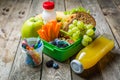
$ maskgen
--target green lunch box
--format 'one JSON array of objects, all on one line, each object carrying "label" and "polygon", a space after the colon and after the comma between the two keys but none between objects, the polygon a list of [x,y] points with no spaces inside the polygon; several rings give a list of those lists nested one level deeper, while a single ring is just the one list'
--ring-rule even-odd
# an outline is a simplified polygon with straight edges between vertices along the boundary
[{"label": "green lunch box", "polygon": [[75,54],[79,52],[77,51],[81,51],[79,50],[83,47],[81,43],[82,38],[80,38],[80,39],[76,41],[76,42],[71,45],[64,48],[59,48],[43,40],[44,48],[43,49],[43,53],[58,61],[61,62],[62,62],[68,59]]}]

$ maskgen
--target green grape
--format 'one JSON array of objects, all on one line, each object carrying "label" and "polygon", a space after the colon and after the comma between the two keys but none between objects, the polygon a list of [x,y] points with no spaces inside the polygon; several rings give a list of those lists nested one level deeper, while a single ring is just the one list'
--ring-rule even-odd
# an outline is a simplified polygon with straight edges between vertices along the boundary
[{"label": "green grape", "polygon": [[68,31],[69,36],[70,35],[74,34],[73,33],[73,32],[70,28]]},{"label": "green grape", "polygon": [[79,35],[75,33],[72,35],[72,38],[75,42],[79,37]]},{"label": "green grape", "polygon": [[91,24],[87,24],[89,25],[86,25],[87,30],[88,29],[92,29],[94,26]]},{"label": "green grape", "polygon": [[86,32],[86,33],[88,36],[92,36],[94,34],[94,30],[92,29],[88,29]]},{"label": "green grape", "polygon": [[75,33],[73,33],[72,37],[75,38],[79,38],[79,34]]},{"label": "green grape", "polygon": [[84,24],[84,26],[87,30],[87,27],[85,27],[89,24]]},{"label": "green grape", "polygon": [[73,24],[76,25],[77,25],[78,20],[77,22],[77,20],[73,20]]},{"label": "green grape", "polygon": [[70,14],[70,11],[65,11],[64,14],[66,15]]},{"label": "green grape", "polygon": [[83,38],[83,40],[87,42],[91,42],[92,40],[92,38],[87,35],[84,35]]},{"label": "green grape", "polygon": [[81,42],[83,46],[87,46],[88,44],[88,42],[83,40],[81,41],[83,42]]},{"label": "green grape", "polygon": [[84,23],[82,21],[78,21],[77,26],[80,30],[82,30],[86,27],[84,27]]},{"label": "green grape", "polygon": [[72,14],[76,12],[75,8],[74,10],[73,8],[70,12],[70,14]]},{"label": "green grape", "polygon": [[72,24],[70,24],[69,27],[69,29],[73,29],[71,28],[76,27]]},{"label": "green grape", "polygon": [[75,11],[78,12],[79,10],[79,8],[76,8]]},{"label": "green grape", "polygon": [[77,12],[84,12],[89,13],[88,10],[87,10],[82,7],[77,7],[79,8],[73,8],[73,9],[69,11],[65,11],[64,14],[66,15],[73,14]]},{"label": "green grape", "polygon": [[73,14],[74,12],[75,11],[70,11],[70,14]]},{"label": "green grape", "polygon": [[64,13],[66,16],[68,14],[66,10]]},{"label": "green grape", "polygon": [[79,31],[80,30],[76,27],[75,27],[73,28],[72,29],[73,32]]},{"label": "green grape", "polygon": [[79,35],[80,35],[80,31],[76,31],[75,33]]},{"label": "green grape", "polygon": [[77,8],[80,10],[78,11],[85,12],[86,12],[86,9],[82,7]]},{"label": "green grape", "polygon": [[86,32],[86,30],[81,30],[80,32],[80,36],[81,34],[83,36]]}]

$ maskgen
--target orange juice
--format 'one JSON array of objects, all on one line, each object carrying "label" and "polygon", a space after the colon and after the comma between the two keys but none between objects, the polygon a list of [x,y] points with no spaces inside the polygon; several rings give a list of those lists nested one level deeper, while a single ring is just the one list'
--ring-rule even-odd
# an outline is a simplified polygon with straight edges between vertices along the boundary
[{"label": "orange juice", "polygon": [[112,49],[114,46],[114,41],[110,39],[103,35],[102,35],[97,38],[90,44],[81,50],[80,51],[77,55],[74,61],[73,59],[71,62],[71,67],[74,72],[79,73],[80,73],[85,69],[91,68],[93,66],[105,55],[111,50],[112,50]]}]

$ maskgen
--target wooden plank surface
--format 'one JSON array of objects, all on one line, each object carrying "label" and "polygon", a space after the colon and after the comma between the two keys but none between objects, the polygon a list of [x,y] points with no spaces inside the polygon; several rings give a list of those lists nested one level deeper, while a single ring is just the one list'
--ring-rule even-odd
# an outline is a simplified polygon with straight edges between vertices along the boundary
[{"label": "wooden plank surface", "polygon": [[[32,68],[25,64],[25,54],[21,52],[21,47],[20,42],[21,44],[20,32],[23,22],[32,16],[36,16],[38,14],[42,13],[42,2],[45,0],[0,0],[0,50],[0,80],[7,80],[9,76],[9,80],[120,80],[120,71],[119,67],[120,63],[120,19],[120,0],[89,0],[59,0],[53,0],[56,4],[55,10],[58,11],[63,11],[78,7],[78,6],[82,6],[85,8],[90,10],[97,23],[96,28],[97,28],[96,33],[97,34],[107,33],[111,35],[115,42],[115,49],[107,54],[104,58],[103,58],[93,67],[89,69],[84,71],[83,73],[78,75],[74,73],[71,69],[69,64],[70,60],[61,63],[54,60],[58,64],[60,68],[56,70],[52,68],[47,68],[45,64],[46,64],[46,62],[52,59],[53,61],[53,59],[44,54],[43,55],[43,62],[40,66],[36,68]],[[73,56],[73,58],[71,60],[75,58]]]},{"label": "wooden plank surface", "polygon": [[19,45],[18,49],[14,63],[12,69],[10,73],[9,80],[40,80],[40,76],[41,74],[40,75],[41,66],[36,67],[34,68],[27,65],[25,63],[26,54],[21,52],[21,48]]},{"label": "wooden plank surface", "polygon": [[120,10],[120,0],[113,0],[114,5],[118,8],[119,12]]},{"label": "wooden plank surface", "polygon": [[29,14],[28,14],[26,19],[31,18],[29,17],[35,16],[39,14],[41,14],[43,9],[42,8],[42,4],[44,0],[36,0],[32,2],[31,8]]},{"label": "wooden plank surface", "polygon": [[65,0],[65,4],[66,10],[71,10],[72,8],[76,8],[80,6],[81,6],[81,4],[80,0]]},{"label": "wooden plank surface", "polygon": [[[49,79],[54,80],[67,80],[65,79],[71,80],[71,75],[70,71],[69,60],[62,63],[56,61],[45,55],[44,54],[44,58],[42,70],[42,76],[41,80],[51,80]],[[53,60],[55,62],[59,65],[59,69],[49,68],[46,67],[46,62],[50,60]]]},{"label": "wooden plank surface", "polygon": [[[116,39],[117,39],[119,46],[120,44],[120,31],[119,33],[120,29],[119,27],[120,27],[119,23],[120,25],[120,19],[119,15],[120,17],[120,12],[116,7],[112,1],[113,0],[108,1],[110,0],[104,1],[104,4],[103,2],[99,0],[99,3],[106,18],[106,19],[110,26],[114,34]],[[112,3],[108,5],[104,5],[107,4],[110,3]]]},{"label": "wooden plank surface", "polygon": [[0,40],[1,44],[0,42],[1,48],[4,48],[6,45],[6,40],[8,37],[7,36],[8,32],[6,30],[5,26],[7,23],[8,19],[7,19],[10,15],[13,10],[13,8],[16,3],[16,1],[14,0],[9,0],[7,3],[5,0],[1,0],[0,11],[0,24],[1,22],[0,27]]},{"label": "wooden plank surface", "polygon": [[119,9],[120,11],[120,0],[113,0],[113,2]]},{"label": "wooden plank surface", "polygon": [[[15,26],[14,23],[16,20],[11,17],[11,14],[15,13],[13,12],[13,8],[14,8],[16,4],[16,0],[12,0],[6,1],[1,0],[0,11],[0,64],[1,62],[0,67],[0,80],[7,80],[9,75],[10,70],[14,59],[15,52],[17,48],[17,45],[19,41],[17,40],[16,40],[17,38],[12,40],[11,41],[10,36],[12,32],[12,28]],[[16,38],[12,36],[11,38]],[[17,34],[16,36],[18,36]],[[12,47],[11,45],[12,43]],[[7,27],[8,26],[10,27]]]},{"label": "wooden plank surface", "polygon": [[0,24],[0,28],[2,28],[5,24],[7,21],[7,19],[12,12],[13,11],[13,7],[14,7],[17,1],[18,0],[11,0],[7,1],[5,0],[1,0],[0,3],[0,23],[3,23],[1,24]]},{"label": "wooden plank surface", "polygon": [[[21,49],[21,45],[20,43],[16,54],[16,55],[13,66],[11,70],[10,77],[9,75],[9,80],[14,80],[12,79],[17,80],[40,80],[41,70],[41,66],[39,66],[35,68],[33,68],[25,64],[25,60],[26,54],[22,53]],[[23,5],[23,9],[22,9],[23,11],[25,7],[26,10],[25,11],[26,15],[24,19],[24,21],[31,17],[31,16],[35,16],[34,15],[39,13],[41,11],[38,11],[42,8],[38,7],[43,3],[38,0],[33,0],[35,1],[29,0],[27,0],[21,3],[25,4]],[[18,31],[17,29],[17,32],[20,32],[21,27],[20,27]],[[23,22],[22,20],[20,25],[22,26]],[[27,4],[29,5],[24,5]],[[20,34],[22,33],[18,33]]]},{"label": "wooden plank surface", "polygon": [[[106,19],[110,26],[111,30],[112,30],[114,35],[117,40],[118,45],[120,45],[120,40],[119,42],[120,38],[120,31],[119,33],[120,29],[119,31],[120,27],[120,13],[117,8],[114,4],[112,0],[105,0],[103,3],[103,0],[98,0],[99,3],[104,14]],[[120,76],[119,64],[120,66],[119,62],[120,64],[120,55],[119,57],[120,53],[120,49],[119,51],[120,48],[119,47],[115,50],[119,50],[117,51],[112,52],[112,54],[108,54],[110,55],[105,57],[107,58],[104,58],[104,62],[103,60],[101,60],[102,63],[100,64],[101,70],[102,68],[103,79],[106,79],[104,80],[108,79],[109,76],[109,80],[119,80],[120,78],[119,74]],[[104,63],[104,65],[102,64]],[[107,4],[109,5],[106,5]]]}]

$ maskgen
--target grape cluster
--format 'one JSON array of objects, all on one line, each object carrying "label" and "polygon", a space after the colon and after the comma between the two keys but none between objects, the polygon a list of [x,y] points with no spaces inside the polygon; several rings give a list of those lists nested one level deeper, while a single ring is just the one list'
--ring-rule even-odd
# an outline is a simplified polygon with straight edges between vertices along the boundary
[{"label": "grape cluster", "polygon": [[75,41],[79,39],[81,37],[83,37],[82,41],[82,45],[85,46],[87,46],[91,41],[92,43],[92,38],[95,33],[94,29],[93,31],[94,26],[90,24],[84,24],[82,21],[74,20],[73,21],[69,26],[68,33],[73,40]]},{"label": "grape cluster", "polygon": [[64,14],[66,15],[73,14],[79,12],[83,12],[90,13],[90,11],[85,9],[86,8],[80,7],[76,8],[74,8],[69,11],[65,11]]}]

